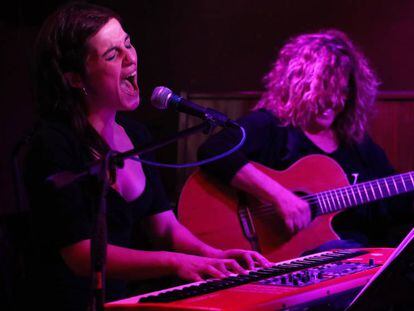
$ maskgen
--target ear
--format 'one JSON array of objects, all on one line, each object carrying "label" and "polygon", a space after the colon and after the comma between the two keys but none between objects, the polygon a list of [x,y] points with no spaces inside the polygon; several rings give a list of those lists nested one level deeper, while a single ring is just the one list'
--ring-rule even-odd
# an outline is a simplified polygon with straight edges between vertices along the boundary
[{"label": "ear", "polygon": [[73,88],[76,88],[81,89],[84,87],[83,82],[81,78],[80,74],[79,74],[75,72],[67,72],[63,74],[67,83]]}]

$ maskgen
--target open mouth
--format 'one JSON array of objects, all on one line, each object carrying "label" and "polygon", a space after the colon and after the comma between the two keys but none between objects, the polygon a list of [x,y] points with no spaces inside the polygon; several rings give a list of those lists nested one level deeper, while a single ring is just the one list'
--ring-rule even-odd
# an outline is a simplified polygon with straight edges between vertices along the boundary
[{"label": "open mouth", "polygon": [[123,91],[130,95],[136,95],[138,88],[136,76],[136,72],[134,72],[121,79],[121,87]]}]

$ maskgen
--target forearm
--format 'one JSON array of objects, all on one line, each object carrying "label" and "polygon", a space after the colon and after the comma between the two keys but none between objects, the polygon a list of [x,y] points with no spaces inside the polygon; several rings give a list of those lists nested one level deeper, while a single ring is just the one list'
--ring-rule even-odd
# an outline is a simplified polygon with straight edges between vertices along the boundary
[{"label": "forearm", "polygon": [[241,168],[232,180],[231,185],[252,195],[264,203],[269,203],[273,205],[277,213],[283,220],[289,232],[294,233],[307,226],[311,219],[311,213],[308,203],[298,197],[292,192],[285,188],[272,178],[249,163]]},{"label": "forearm", "polygon": [[178,221],[171,235],[172,247],[173,250],[184,253],[201,256],[218,258],[220,256],[221,250],[208,245],[199,239],[190,232],[187,228],[182,225]]},{"label": "forearm", "polygon": [[[171,252],[161,251],[147,251],[131,249],[108,244],[107,249],[107,262],[106,269],[107,277],[111,278],[127,280],[134,280],[163,277],[174,274],[174,268],[176,264],[177,254]],[[61,253],[66,263],[77,275],[86,276],[90,275],[90,268],[91,264],[90,255],[90,241],[86,240],[77,243],[62,250]]]},{"label": "forearm", "polygon": [[154,215],[148,219],[143,223],[147,231],[151,233],[153,246],[159,249],[170,250],[187,254],[209,257],[213,257],[217,258],[219,256],[220,250],[212,247],[203,242],[195,236],[179,222],[175,215],[170,210],[162,213]]},{"label": "forearm", "polygon": [[231,185],[236,188],[244,191],[250,194],[264,202],[273,202],[277,201],[277,196],[276,194],[285,192],[287,190],[283,187],[276,181],[250,163],[248,163],[239,170],[235,175],[231,181]]},{"label": "forearm", "polygon": [[108,246],[107,269],[108,277],[126,280],[134,280],[156,278],[173,275],[176,256],[174,253],[165,251],[147,251],[130,249],[111,245]]}]

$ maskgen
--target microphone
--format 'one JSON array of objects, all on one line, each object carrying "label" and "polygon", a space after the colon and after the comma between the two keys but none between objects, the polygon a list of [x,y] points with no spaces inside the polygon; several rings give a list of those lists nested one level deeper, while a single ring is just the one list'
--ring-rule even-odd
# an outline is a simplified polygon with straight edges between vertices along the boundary
[{"label": "microphone", "polygon": [[239,127],[238,124],[229,118],[224,114],[216,110],[198,105],[179,96],[173,93],[169,88],[161,86],[157,86],[154,90],[151,97],[151,101],[152,105],[158,109],[163,110],[170,108],[174,109],[176,111],[185,113],[202,119],[211,122],[215,125],[218,125],[224,127],[233,127],[231,126]]}]

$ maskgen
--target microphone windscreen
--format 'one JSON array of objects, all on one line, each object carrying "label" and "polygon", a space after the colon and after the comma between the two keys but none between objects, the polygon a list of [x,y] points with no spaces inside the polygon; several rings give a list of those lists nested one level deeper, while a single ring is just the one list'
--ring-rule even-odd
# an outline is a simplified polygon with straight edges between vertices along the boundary
[{"label": "microphone windscreen", "polygon": [[151,98],[151,104],[158,109],[163,110],[164,110],[168,108],[168,102],[173,93],[172,92],[169,88],[162,86],[157,86],[153,91]]}]

